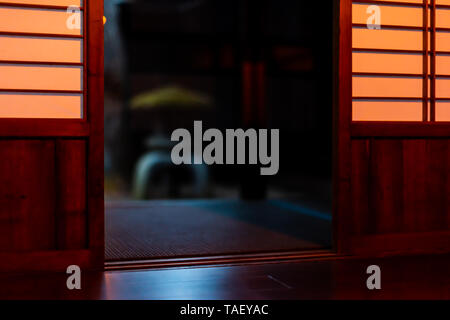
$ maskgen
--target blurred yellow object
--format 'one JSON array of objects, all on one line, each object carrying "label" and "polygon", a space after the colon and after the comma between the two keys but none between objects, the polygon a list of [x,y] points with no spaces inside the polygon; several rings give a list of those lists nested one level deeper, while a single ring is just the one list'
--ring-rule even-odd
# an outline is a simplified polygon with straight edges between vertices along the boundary
[{"label": "blurred yellow object", "polygon": [[140,94],[134,97],[131,102],[131,108],[136,109],[146,109],[162,107],[183,108],[189,109],[190,108],[202,108],[209,107],[211,103],[210,98],[206,95],[182,88],[178,87],[165,87]]},{"label": "blurred yellow object", "polygon": [[107,21],[107,19],[104,15],[103,17],[103,24],[105,25]]}]

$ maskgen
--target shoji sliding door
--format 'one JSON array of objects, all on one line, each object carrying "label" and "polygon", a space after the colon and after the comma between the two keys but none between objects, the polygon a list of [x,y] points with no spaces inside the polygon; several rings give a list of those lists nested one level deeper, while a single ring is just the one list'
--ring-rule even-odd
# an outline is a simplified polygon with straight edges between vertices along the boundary
[{"label": "shoji sliding door", "polygon": [[63,270],[73,264],[86,268],[102,268],[103,261],[103,1],[95,0],[10,0],[0,2],[0,158],[0,271],[53,270]]},{"label": "shoji sliding door", "polygon": [[[353,100],[352,117],[353,121],[450,121],[449,105],[450,97],[450,73],[448,68],[450,59],[450,7],[445,7],[445,3],[450,6],[450,1],[442,1],[436,0],[425,6],[423,1],[373,1],[368,4],[357,2],[352,2],[352,62]],[[379,19],[381,23],[379,27],[371,23],[372,19]]]},{"label": "shoji sliding door", "polygon": [[[68,9],[68,1],[6,1],[2,6],[0,2],[0,90],[0,118],[36,118],[83,119],[85,59],[83,22],[84,18],[81,2],[77,0],[73,10]],[[56,9],[51,7],[58,5]]]},{"label": "shoji sliding door", "polygon": [[386,254],[404,252],[428,252],[450,251],[450,29],[450,0],[357,1],[341,0],[339,16],[339,70],[336,88],[337,97],[335,122],[338,135],[336,142],[336,210],[338,223],[336,227],[338,250],[347,253],[362,253]]}]

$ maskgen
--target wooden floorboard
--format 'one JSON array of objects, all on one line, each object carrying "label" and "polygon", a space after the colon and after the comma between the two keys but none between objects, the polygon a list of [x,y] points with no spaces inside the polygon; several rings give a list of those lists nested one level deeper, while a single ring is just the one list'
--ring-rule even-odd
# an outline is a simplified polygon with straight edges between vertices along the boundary
[{"label": "wooden floorboard", "polygon": [[[292,263],[278,263],[255,265],[183,268],[152,270],[122,271],[110,271],[102,273],[82,273],[82,291],[69,291],[66,287],[66,275],[0,275],[0,299],[140,299],[173,300],[186,299],[193,300],[204,299],[208,300],[221,299],[394,299],[450,299],[450,256],[446,256],[412,257],[376,259],[346,259],[319,261],[308,261]],[[375,263],[381,267],[381,290],[371,291],[366,288],[366,267]]]}]

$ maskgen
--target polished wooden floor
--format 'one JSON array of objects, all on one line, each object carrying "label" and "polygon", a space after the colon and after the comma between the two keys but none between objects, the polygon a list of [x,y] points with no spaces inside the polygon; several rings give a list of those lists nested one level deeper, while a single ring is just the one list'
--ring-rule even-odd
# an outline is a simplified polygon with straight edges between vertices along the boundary
[{"label": "polished wooden floor", "polygon": [[[109,271],[102,273],[82,273],[82,291],[69,291],[66,287],[66,276],[50,274],[44,275],[0,275],[0,299],[155,299],[159,300],[200,299],[324,299],[450,299],[450,256],[431,256],[429,257],[409,257],[382,259],[370,259],[362,260],[348,259],[278,263],[238,266],[218,266],[187,268],[129,271]],[[371,291],[366,288],[366,267],[372,264],[380,265],[382,290]]]}]

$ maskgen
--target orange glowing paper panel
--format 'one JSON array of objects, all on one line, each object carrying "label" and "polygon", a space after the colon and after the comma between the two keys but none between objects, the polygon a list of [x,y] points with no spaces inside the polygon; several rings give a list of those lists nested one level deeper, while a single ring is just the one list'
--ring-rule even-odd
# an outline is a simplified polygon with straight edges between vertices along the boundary
[{"label": "orange glowing paper panel", "polygon": [[82,39],[45,38],[8,36],[0,36],[0,61],[13,61],[36,62],[54,62],[81,63],[83,60],[83,43]]},{"label": "orange glowing paper panel", "polygon": [[450,55],[439,55],[439,53],[436,57],[436,73],[439,75],[450,75]]},{"label": "orange glowing paper panel", "polygon": [[436,32],[436,51],[441,51],[450,52],[450,31],[438,31],[440,32]]},{"label": "orange glowing paper panel", "polygon": [[409,30],[389,30],[391,29],[371,30],[363,27],[359,28],[354,27],[352,32],[353,34],[353,48],[368,49],[398,50],[414,50],[418,51],[423,50],[423,35],[421,31]]},{"label": "orange glowing paper panel", "polygon": [[83,102],[82,95],[62,95],[40,94],[0,93],[0,118],[25,118],[72,119],[79,119],[83,117]]},{"label": "orange glowing paper panel", "polygon": [[356,121],[422,121],[422,103],[418,101],[389,101],[353,101],[353,120]]},{"label": "orange glowing paper panel", "polygon": [[81,91],[83,86],[82,82],[83,72],[82,67],[72,66],[45,66],[23,65],[0,65],[0,89],[27,90],[25,89],[40,90],[62,90]]},{"label": "orange glowing paper panel", "polygon": [[[389,2],[397,2],[408,3],[412,3],[423,4],[423,0],[375,0],[376,3],[376,1]],[[443,0],[446,1],[450,1],[450,0]]]},{"label": "orange glowing paper panel", "polygon": [[420,98],[422,94],[423,82],[422,78],[411,78],[389,77],[358,76],[357,76],[353,77],[353,97],[387,97]]},{"label": "orange glowing paper panel", "polygon": [[[68,6],[83,7],[83,0],[11,0],[0,2],[0,118],[62,119],[83,119],[83,113],[84,45],[83,32],[83,11],[67,11]],[[20,7],[25,4],[30,5],[37,5],[56,6],[52,9],[48,8]],[[5,4],[13,4],[11,7]]]},{"label": "orange glowing paper panel", "polygon": [[440,78],[436,79],[436,95],[437,99],[442,98],[446,98],[446,99],[450,98],[450,79],[446,78]]},{"label": "orange glowing paper panel", "polygon": [[436,27],[439,28],[450,28],[450,9],[437,9],[436,12]]},{"label": "orange glowing paper panel", "polygon": [[[421,8],[407,7],[396,6],[386,5],[378,5],[381,11],[382,25],[396,26],[400,26],[419,27],[423,26],[423,11]],[[358,4],[354,3],[352,6],[352,19],[354,24],[362,24],[366,25],[368,18],[371,15],[367,13],[367,9],[372,5],[370,4]]]},{"label": "orange glowing paper panel", "polygon": [[441,122],[450,122],[450,102],[444,102],[438,101],[436,104],[436,121]]},{"label": "orange glowing paper panel", "polygon": [[420,54],[406,54],[378,52],[355,52],[352,54],[353,66],[353,72],[364,73],[388,73],[411,74],[423,74],[423,64],[422,66],[423,56]]},{"label": "orange glowing paper panel", "polygon": [[44,5],[65,6],[76,6],[80,7],[84,4],[82,0],[7,0],[5,1],[1,1],[5,3],[20,4],[31,4]]},{"label": "orange glowing paper panel", "polygon": [[[82,35],[82,12],[78,13],[69,13],[65,10],[44,9],[26,8],[0,7],[0,31],[5,32],[13,32],[43,34],[79,35]],[[71,15],[79,15],[80,28],[74,27],[74,24],[67,23]]]},{"label": "orange glowing paper panel", "polygon": [[[352,93],[353,97],[352,108],[352,121],[423,121],[424,65],[424,43],[423,18],[424,10],[423,6],[407,6],[400,3],[423,4],[423,0],[392,0],[379,3],[381,29],[370,29],[366,26],[373,11],[368,11],[369,6],[374,5],[377,1],[370,3],[359,3],[355,0],[352,5],[352,46],[353,50],[352,57]],[[444,59],[443,64],[448,63]]]}]

